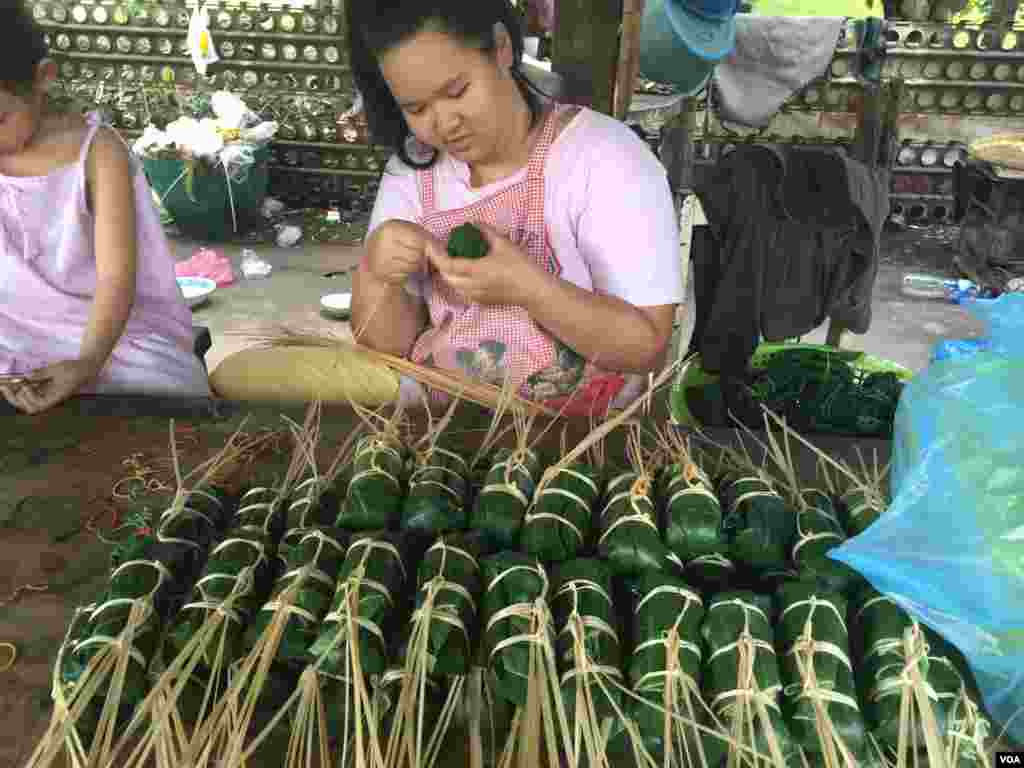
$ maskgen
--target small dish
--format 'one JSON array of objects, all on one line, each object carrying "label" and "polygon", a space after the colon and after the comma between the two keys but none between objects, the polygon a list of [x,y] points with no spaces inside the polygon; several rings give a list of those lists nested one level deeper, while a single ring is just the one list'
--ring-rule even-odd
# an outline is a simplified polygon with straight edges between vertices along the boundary
[{"label": "small dish", "polygon": [[217,286],[216,282],[207,278],[189,277],[178,277],[177,281],[188,306],[193,309],[205,303],[216,290]]},{"label": "small dish", "polygon": [[336,293],[323,296],[320,301],[321,307],[323,312],[331,317],[341,320],[348,320],[351,316],[351,303],[352,297],[351,293]]}]

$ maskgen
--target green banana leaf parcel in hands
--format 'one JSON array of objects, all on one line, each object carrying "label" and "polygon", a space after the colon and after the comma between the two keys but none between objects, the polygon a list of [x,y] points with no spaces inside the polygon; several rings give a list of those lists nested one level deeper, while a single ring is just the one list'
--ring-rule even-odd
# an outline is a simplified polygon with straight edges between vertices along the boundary
[{"label": "green banana leaf parcel in hands", "polygon": [[478,227],[471,223],[465,223],[453,229],[449,236],[447,247],[448,254],[453,258],[479,259],[487,255],[489,247],[483,234]]},{"label": "green banana leaf parcel in hands", "polygon": [[603,491],[600,472],[590,464],[578,462],[559,469],[548,484],[537,491],[532,506],[526,514],[520,544],[522,550],[544,563],[560,563],[574,558],[591,546],[593,535],[593,514]]}]

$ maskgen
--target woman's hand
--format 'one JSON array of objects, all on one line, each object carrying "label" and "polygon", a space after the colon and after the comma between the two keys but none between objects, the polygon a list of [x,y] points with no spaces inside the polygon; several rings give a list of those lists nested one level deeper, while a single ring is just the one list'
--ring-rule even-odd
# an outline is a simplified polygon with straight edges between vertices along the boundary
[{"label": "woman's hand", "polygon": [[430,261],[447,282],[463,297],[469,302],[485,305],[509,305],[526,307],[536,293],[538,284],[548,275],[522,249],[487,225],[476,224],[484,235],[489,247],[487,255],[479,259],[451,258],[443,246],[435,241],[429,243],[427,251]]},{"label": "woman's hand", "polygon": [[5,399],[20,411],[31,414],[38,414],[54,407],[76,394],[99,374],[101,367],[90,361],[82,359],[76,359],[62,362],[40,369],[26,376],[26,383],[16,386],[8,386],[0,388]]},{"label": "woman's hand", "polygon": [[382,283],[390,285],[402,285],[413,275],[424,270],[427,265],[426,247],[434,238],[423,228],[407,221],[392,220],[384,223],[374,231],[367,244],[367,266],[373,277]]}]

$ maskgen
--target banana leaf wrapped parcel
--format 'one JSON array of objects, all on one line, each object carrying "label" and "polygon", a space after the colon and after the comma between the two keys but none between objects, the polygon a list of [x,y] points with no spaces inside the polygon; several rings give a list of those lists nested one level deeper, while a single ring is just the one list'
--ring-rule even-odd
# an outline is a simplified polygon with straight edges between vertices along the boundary
[{"label": "banana leaf wrapped parcel", "polygon": [[627,666],[630,686],[641,700],[632,702],[631,709],[645,746],[660,765],[667,751],[681,749],[686,764],[701,765],[698,756],[703,738],[700,733],[672,718],[677,715],[709,726],[701,700],[701,689],[703,652],[700,630],[705,614],[702,597],[679,577],[668,573],[645,571],[631,583],[633,651]]},{"label": "banana leaf wrapped parcel", "polygon": [[[432,675],[467,675],[472,662],[478,610],[481,606],[483,590],[480,563],[481,558],[491,552],[488,538],[482,532],[472,532],[444,536],[427,549],[418,569],[416,601],[412,622],[427,621],[427,650],[430,660],[429,668]],[[425,613],[428,603],[430,607],[429,614]]]},{"label": "banana leaf wrapped parcel", "polygon": [[598,721],[588,723],[594,733],[601,733],[604,722],[614,718],[623,710],[622,694],[617,686],[623,682],[620,628],[613,601],[612,573],[606,562],[590,558],[579,558],[558,565],[552,576],[552,610],[558,632],[556,647],[562,695],[571,727],[581,728],[580,721],[594,717]]},{"label": "banana leaf wrapped parcel", "polygon": [[840,497],[839,508],[842,514],[842,521],[849,537],[857,536],[865,530],[878,519],[885,510],[885,506],[882,500],[865,488],[856,487],[849,490]]},{"label": "banana leaf wrapped parcel", "polygon": [[593,519],[596,506],[602,494],[602,480],[600,471],[589,463],[576,462],[566,467],[558,468],[549,482],[537,490],[532,505],[526,513],[520,541],[522,551],[544,563],[557,563],[576,558],[591,546],[593,537]]},{"label": "banana leaf wrapped parcel", "polygon": [[668,548],[686,564],[697,557],[728,553],[728,546],[722,534],[722,509],[711,482],[703,471],[692,461],[685,464],[670,464],[659,475],[657,493],[660,503],[662,526]]},{"label": "banana leaf wrapped parcel", "polygon": [[326,674],[347,679],[350,653],[357,652],[362,671],[368,676],[384,674],[387,657],[387,637],[401,625],[399,613],[410,567],[415,558],[410,554],[414,547],[408,537],[387,531],[354,535],[350,543],[338,579],[337,587],[329,612],[323,621],[317,638],[309,650],[310,656],[316,658],[326,655],[320,670]]},{"label": "banana leaf wrapped parcel", "polygon": [[470,527],[486,534],[497,549],[512,548],[517,544],[525,516],[532,502],[535,490],[540,479],[541,463],[537,454],[529,448],[519,449],[498,449],[494,456],[482,488],[476,497],[470,521]]},{"label": "banana leaf wrapped parcel", "polygon": [[[93,606],[77,611],[57,658],[58,683],[65,698],[70,700],[80,684],[83,696],[88,682],[86,676],[90,661],[104,651],[114,651],[122,641],[127,643],[128,662],[123,680],[117,690],[112,676],[100,680],[98,690],[88,699],[75,724],[80,736],[90,744],[100,725],[109,696],[118,696],[115,723],[125,725],[149,692],[151,683],[148,672],[160,643],[164,621],[154,608],[153,597],[174,578],[159,561],[132,560],[122,564],[113,571],[106,594]],[[139,621],[133,623],[133,611]]]},{"label": "banana leaf wrapped parcel", "polygon": [[539,634],[554,649],[554,627],[537,612],[538,604],[545,605],[549,597],[549,585],[546,572],[534,558],[513,551],[503,551],[483,559],[482,564],[484,583],[484,644],[488,658],[488,667],[492,675],[493,693],[514,705],[521,706],[526,704],[530,681],[530,657]]},{"label": "banana leaf wrapped parcel", "polygon": [[[867,586],[859,592],[852,603],[859,644],[856,669],[865,713],[873,734],[883,745],[896,749],[900,745],[901,713],[905,694],[910,694],[911,706],[918,708],[908,727],[917,744],[925,745],[926,720],[933,719],[940,733],[948,730],[948,713],[954,694],[959,688],[958,674],[951,664],[939,661],[929,654],[928,632],[891,598]],[[915,667],[921,678],[928,703],[927,712],[920,710],[919,701],[910,687],[912,678],[908,673],[908,667]],[[939,696],[939,690],[946,690],[947,696]]]},{"label": "banana leaf wrapped parcel", "polygon": [[[346,556],[349,533],[331,528],[310,528],[289,530],[283,538],[278,551],[278,576],[269,598],[250,623],[245,635],[245,647],[249,650],[253,649],[274,618],[277,611],[283,607],[288,615],[276,656],[277,661],[288,663],[300,663],[307,660],[309,649],[317,637],[321,623],[329,608],[335,592],[337,578]],[[298,589],[288,606],[282,605],[282,598],[292,588]]]},{"label": "banana leaf wrapped parcel", "polygon": [[[823,754],[833,751],[849,760],[862,761],[867,752],[866,728],[858,700],[846,621],[848,601],[839,594],[820,590],[817,585],[805,582],[791,582],[780,587],[777,596],[779,615],[776,630],[781,659],[784,704],[794,741],[808,753]],[[830,743],[823,743],[823,733]]]},{"label": "banana leaf wrapped parcel", "polygon": [[815,489],[809,489],[802,492],[796,519],[797,530],[792,549],[792,559],[803,578],[811,578],[820,583],[825,589],[846,592],[850,587],[863,581],[857,572],[846,564],[828,557],[828,552],[846,541],[845,531],[837,516],[830,495]]},{"label": "banana leaf wrapped parcel", "polygon": [[791,546],[796,533],[796,521],[794,512],[780,495],[762,477],[737,471],[728,473],[720,481],[720,497],[725,513],[723,519],[723,531],[730,545],[731,559],[755,572],[783,567],[788,562]]},{"label": "banana leaf wrapped parcel", "polygon": [[168,662],[182,653],[207,621],[215,615],[223,616],[226,622],[221,630],[224,634],[223,640],[209,644],[203,651],[199,668],[205,672],[225,668],[240,657],[246,625],[268,595],[273,574],[272,555],[273,543],[259,530],[238,528],[228,532],[223,540],[214,547],[193,590],[191,598],[177,615],[165,639],[164,659]]},{"label": "banana leaf wrapped parcel", "polygon": [[647,569],[664,570],[668,568],[669,552],[662,540],[657,523],[656,509],[652,496],[651,477],[638,471],[629,471],[618,475],[608,483],[607,494],[608,499],[600,515],[601,536],[598,543],[598,553],[609,562],[616,575],[635,575]]},{"label": "banana leaf wrapped parcel", "polygon": [[[719,593],[709,603],[701,631],[708,653],[705,663],[703,684],[706,702],[725,728],[725,732],[745,740],[741,746],[759,753],[766,765],[791,765],[796,753],[780,704],[782,687],[771,619],[771,598],[745,591]],[[731,765],[738,760],[750,760],[750,753],[716,739],[712,739],[726,754],[710,764]]]},{"label": "banana leaf wrapped parcel", "polygon": [[467,506],[471,472],[467,461],[459,454],[438,445],[431,445],[417,456],[416,463],[409,480],[409,490],[402,507],[401,516],[401,529],[408,531],[415,531],[428,536],[435,536],[448,532],[467,529],[469,515]]},{"label": "banana leaf wrapped parcel", "polygon": [[331,478],[322,476],[309,476],[296,485],[287,509],[285,527],[286,531],[315,528],[328,528],[334,525],[337,510],[341,503],[341,498],[335,483]]},{"label": "banana leaf wrapped parcel", "polygon": [[406,464],[408,452],[399,440],[383,434],[363,436],[357,443],[353,459],[350,480],[335,523],[337,527],[361,531],[393,528],[398,524],[405,495],[407,481]]}]

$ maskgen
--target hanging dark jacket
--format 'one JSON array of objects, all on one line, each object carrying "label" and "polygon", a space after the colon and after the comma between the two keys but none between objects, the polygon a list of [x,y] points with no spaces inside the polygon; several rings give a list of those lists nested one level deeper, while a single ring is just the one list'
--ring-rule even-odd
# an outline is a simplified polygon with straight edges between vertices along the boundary
[{"label": "hanging dark jacket", "polygon": [[854,333],[865,333],[870,326],[872,293],[878,266],[881,231],[888,212],[888,172],[873,171],[836,150],[743,145],[725,156],[695,187],[709,225],[694,231],[692,250],[696,317],[690,352],[699,352],[704,370],[742,378],[760,339],[778,341],[807,334],[830,317]]}]

